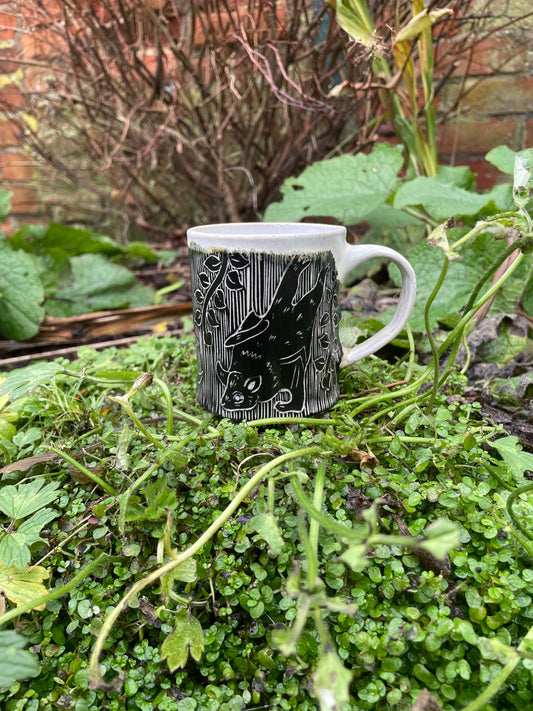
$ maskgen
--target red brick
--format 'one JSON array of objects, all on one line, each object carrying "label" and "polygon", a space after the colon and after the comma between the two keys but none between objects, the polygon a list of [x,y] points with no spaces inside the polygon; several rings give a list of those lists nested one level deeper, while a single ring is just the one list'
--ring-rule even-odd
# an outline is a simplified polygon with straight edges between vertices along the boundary
[{"label": "red brick", "polygon": [[0,147],[16,146],[20,145],[21,141],[18,128],[13,121],[3,118],[5,119],[0,119]]},{"label": "red brick", "polygon": [[20,65],[20,61],[11,61],[16,60],[18,56],[18,52],[14,46],[12,47],[8,47],[4,49],[0,49],[0,74],[10,74],[14,72],[18,69]]},{"label": "red brick", "polygon": [[27,67],[24,73],[24,82],[26,91],[32,93],[37,93],[41,94],[47,92],[49,88],[49,79],[51,75],[50,70],[39,67]]},{"label": "red brick", "polygon": [[533,146],[533,119],[527,119],[525,127],[525,137],[524,142],[525,146],[523,147],[528,147]]},{"label": "red brick", "polygon": [[15,30],[17,23],[17,19],[15,15],[11,13],[5,12],[0,12],[0,41],[12,40],[15,36]]},{"label": "red brick", "polygon": [[9,84],[0,90],[0,110],[9,110],[15,108],[20,108],[24,106],[24,97],[20,89],[13,84]]},{"label": "red brick", "polygon": [[40,208],[40,203],[37,190],[33,188],[11,188],[12,195],[11,200],[11,214],[34,214],[38,212]]},{"label": "red brick", "polygon": [[21,153],[6,153],[0,157],[0,163],[2,167],[3,177],[7,180],[15,182],[26,181],[30,180],[34,175],[34,164],[30,157]]},{"label": "red brick", "polygon": [[473,154],[484,154],[496,146],[505,144],[513,150],[521,149],[521,133],[522,123],[520,118],[513,117],[505,119],[486,118],[482,119],[476,119],[460,118],[438,127],[437,140],[437,147],[440,154],[468,153]]},{"label": "red brick", "polygon": [[454,69],[451,75],[460,76],[477,76],[490,75],[494,73],[525,73],[528,47],[524,40],[520,41],[518,36],[494,36],[479,41],[473,48],[470,57],[468,51],[458,58],[454,52],[454,43],[441,40],[438,47],[440,56],[437,60],[438,72],[443,74],[448,66],[453,63]]}]

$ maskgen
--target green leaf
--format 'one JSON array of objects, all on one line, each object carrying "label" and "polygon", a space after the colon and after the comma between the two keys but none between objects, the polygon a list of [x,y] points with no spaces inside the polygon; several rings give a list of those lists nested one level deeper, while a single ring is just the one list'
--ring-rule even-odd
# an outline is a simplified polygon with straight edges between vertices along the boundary
[{"label": "green leaf", "polygon": [[157,256],[148,246],[138,242],[134,242],[129,246],[121,245],[108,236],[86,229],[81,229],[52,222],[47,228],[30,226],[25,226],[12,236],[12,243],[15,248],[20,248],[36,254],[41,254],[53,249],[60,249],[69,257],[91,253],[99,253],[111,256],[122,254],[131,254],[135,256],[141,256],[148,261],[157,261]]},{"label": "green leaf", "polygon": [[[432,304],[429,314],[431,328],[435,328],[438,322],[459,311],[464,307],[481,274],[490,266],[495,258],[504,248],[502,242],[494,239],[491,235],[485,234],[478,237],[461,256],[450,263],[443,285]],[[414,331],[425,331],[424,318],[424,307],[441,271],[444,259],[444,251],[424,242],[415,246],[406,254],[417,276],[417,299],[409,320],[411,327]],[[515,278],[509,280],[498,294],[492,308],[492,312],[514,311],[517,302],[523,289],[522,264]],[[391,270],[392,278],[397,279],[396,273]],[[388,316],[386,312],[382,316],[384,321]]]},{"label": "green leaf", "polygon": [[45,296],[43,287],[35,264],[32,257],[19,250],[15,251],[4,243],[0,242],[0,337],[17,340],[25,340],[31,338],[38,332],[40,324],[44,317],[44,309],[41,305]]},{"label": "green leaf", "polygon": [[47,313],[56,316],[68,316],[102,310],[126,308],[136,306],[150,305],[154,303],[155,293],[152,289],[136,282],[133,272],[125,267],[110,262],[108,258],[100,254],[86,254],[70,258],[72,274],[71,282],[63,285],[57,289],[53,298],[48,299],[46,305]]},{"label": "green leaf", "polygon": [[0,396],[8,395],[10,400],[13,401],[21,397],[31,390],[41,385],[47,384],[55,374],[64,370],[63,366],[56,363],[43,362],[34,364],[11,372],[3,382],[0,382]]},{"label": "green leaf", "polygon": [[2,190],[0,188],[0,223],[4,222],[8,216],[11,208],[11,198],[13,193],[8,191]]},{"label": "green leaf", "polygon": [[355,156],[346,155],[316,163],[304,170],[298,178],[291,178],[285,181],[281,189],[283,196],[282,202],[271,204],[266,210],[265,221],[297,221],[304,217],[330,216],[347,225],[357,223],[385,202],[397,185],[397,175],[403,164],[402,150],[400,146],[393,147],[381,144],[377,144],[369,155],[360,153]]},{"label": "green leaf", "polygon": [[0,688],[8,688],[16,681],[23,680],[35,676],[39,673],[40,669],[39,665],[35,656],[24,649],[27,641],[23,636],[16,632],[11,630],[2,630],[0,633]]},{"label": "green leaf", "polygon": [[444,183],[437,179],[428,177],[418,177],[402,184],[398,189],[394,198],[393,204],[396,209],[416,206],[424,208],[435,219],[442,221],[454,216],[475,216],[492,203],[499,205],[503,199],[503,192],[508,191],[508,186],[498,186],[491,191],[479,194],[448,183]]},{"label": "green leaf", "polygon": [[319,661],[313,676],[313,691],[319,702],[321,711],[340,711],[343,704],[348,703],[350,699],[349,688],[352,677],[352,672],[345,667],[337,653],[334,649],[329,649],[320,655]]},{"label": "green leaf", "polygon": [[[42,582],[49,577],[48,571],[41,566],[36,566],[22,570],[17,569],[15,566],[7,567],[0,562],[0,591],[11,601],[17,605],[21,605],[36,599],[49,593]],[[44,609],[44,604],[36,608],[40,610]]]},{"label": "green leaf", "polygon": [[506,174],[513,175],[515,162],[515,152],[511,150],[508,146],[502,145],[494,148],[486,154],[485,159],[496,167],[502,172]]},{"label": "green leaf", "polygon": [[0,563],[9,568],[13,566],[20,570],[24,570],[31,563],[31,555],[24,535],[16,531],[4,534],[0,541]]},{"label": "green leaf", "polygon": [[350,546],[340,557],[343,562],[347,563],[352,570],[359,572],[363,570],[368,563],[367,554],[368,553],[367,546],[363,543],[357,543]]},{"label": "green leaf", "polygon": [[533,454],[522,451],[519,439],[515,436],[507,436],[488,443],[498,451],[500,455],[511,472],[517,479],[521,479],[526,471],[533,471]]},{"label": "green leaf", "polygon": [[182,668],[186,665],[189,655],[198,662],[201,658],[204,650],[204,640],[202,628],[198,620],[187,610],[180,610],[175,617],[175,626],[173,630],[166,638],[161,647],[161,659],[166,659],[171,673],[177,669]]},{"label": "green leaf", "polygon": [[282,553],[284,546],[284,541],[274,515],[270,512],[254,515],[247,525],[252,529],[255,530],[258,534],[269,546],[272,555],[277,556]]},{"label": "green leaf", "polygon": [[426,528],[424,532],[425,539],[419,546],[427,551],[437,558],[442,560],[451,550],[456,548],[460,545],[459,530],[455,524],[446,519],[439,519]]},{"label": "green leaf", "polygon": [[58,490],[59,482],[52,482],[45,484],[44,478],[35,478],[29,482],[20,484],[16,486],[9,485],[0,489],[0,510],[8,516],[15,520],[28,516],[39,509],[43,508],[58,497],[60,493]]}]

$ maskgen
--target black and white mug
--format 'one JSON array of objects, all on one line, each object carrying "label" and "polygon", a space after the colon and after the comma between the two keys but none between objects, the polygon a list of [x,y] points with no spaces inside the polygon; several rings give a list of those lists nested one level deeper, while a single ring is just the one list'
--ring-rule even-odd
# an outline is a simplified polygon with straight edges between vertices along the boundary
[{"label": "black and white mug", "polygon": [[[414,303],[416,292],[415,274],[407,260],[393,249],[377,245],[348,245],[345,227],[311,223],[233,223],[194,227],[188,230],[194,326],[197,343],[197,400],[206,411],[234,420],[247,420],[285,416],[306,416],[322,412],[332,407],[339,398],[338,370],[373,353],[392,340],[405,326]],[[361,263],[376,257],[392,260],[398,267],[402,276],[401,290],[395,313],[383,329],[355,347],[343,350],[338,336],[339,312],[338,304],[339,286],[350,272]]]}]

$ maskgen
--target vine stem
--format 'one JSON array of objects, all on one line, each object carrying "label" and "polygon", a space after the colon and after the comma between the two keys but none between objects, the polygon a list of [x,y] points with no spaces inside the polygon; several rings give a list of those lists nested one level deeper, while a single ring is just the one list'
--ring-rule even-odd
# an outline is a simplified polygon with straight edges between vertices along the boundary
[{"label": "vine stem", "polygon": [[99,660],[106,640],[114,624],[131,599],[138,594],[146,587],[170,572],[197,553],[229,519],[248,495],[268,473],[292,459],[315,454],[324,453],[320,447],[314,446],[282,454],[260,468],[242,487],[227,507],[191,546],[164,565],[158,568],[134,584],[113,609],[104,622],[94,645],[89,664],[89,687],[93,689],[103,684],[103,680],[101,676]]},{"label": "vine stem", "polygon": [[[501,688],[518,664],[520,660],[520,656],[518,654],[507,662],[498,675],[493,679],[482,693],[473,701],[462,709],[462,711],[477,711],[490,701],[490,700]],[[516,649],[518,652],[525,651],[529,641],[533,640],[533,625]]]},{"label": "vine stem", "polygon": [[109,494],[113,496],[117,495],[117,490],[102,479],[88,468],[66,453],[59,449],[52,446],[48,446],[44,448],[55,453],[90,479],[96,484],[100,486]]}]

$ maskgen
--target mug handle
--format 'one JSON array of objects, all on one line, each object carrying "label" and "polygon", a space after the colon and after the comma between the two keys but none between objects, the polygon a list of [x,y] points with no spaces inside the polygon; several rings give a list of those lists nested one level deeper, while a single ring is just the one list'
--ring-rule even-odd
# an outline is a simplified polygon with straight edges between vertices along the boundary
[{"label": "mug handle", "polygon": [[407,322],[415,301],[416,293],[416,277],[413,268],[403,256],[391,248],[378,245],[347,245],[338,267],[339,278],[342,284],[346,277],[355,267],[368,260],[377,257],[391,260],[399,268],[402,278],[400,294],[396,309],[390,321],[379,331],[361,343],[351,348],[344,348],[341,368],[348,366],[375,352],[391,341],[403,328]]}]

